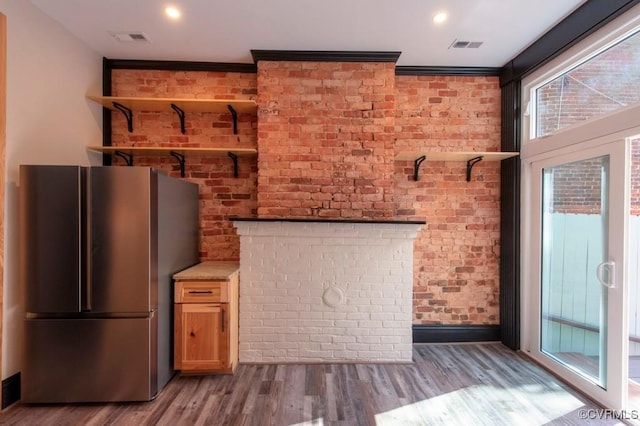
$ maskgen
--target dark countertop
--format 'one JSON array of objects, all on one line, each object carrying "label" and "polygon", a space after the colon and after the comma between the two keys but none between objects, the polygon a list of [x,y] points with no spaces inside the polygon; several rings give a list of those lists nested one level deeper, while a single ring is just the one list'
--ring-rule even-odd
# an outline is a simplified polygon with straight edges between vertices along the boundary
[{"label": "dark countertop", "polygon": [[406,224],[411,225],[422,225],[426,224],[426,220],[402,220],[380,219],[357,219],[339,218],[341,219],[331,218],[312,217],[306,218],[286,218],[264,217],[230,217],[230,221],[242,221],[265,222],[292,222],[315,223],[352,223],[375,224],[398,224],[402,225]]}]

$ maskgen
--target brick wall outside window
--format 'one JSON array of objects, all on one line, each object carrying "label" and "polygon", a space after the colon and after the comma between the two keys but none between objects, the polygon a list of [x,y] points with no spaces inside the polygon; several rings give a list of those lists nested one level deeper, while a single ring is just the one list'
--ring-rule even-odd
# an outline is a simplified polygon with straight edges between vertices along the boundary
[{"label": "brick wall outside window", "polygon": [[[572,70],[539,88],[536,93],[537,135],[546,135],[563,128],[583,122],[591,118],[640,102],[640,93],[637,89],[640,84],[640,35],[636,34]],[[554,175],[554,213],[598,214],[600,210],[600,189],[601,172],[599,164],[593,164],[591,168],[582,163],[577,167],[566,165],[557,169]],[[632,142],[631,213],[640,216],[640,138],[634,138]]]}]

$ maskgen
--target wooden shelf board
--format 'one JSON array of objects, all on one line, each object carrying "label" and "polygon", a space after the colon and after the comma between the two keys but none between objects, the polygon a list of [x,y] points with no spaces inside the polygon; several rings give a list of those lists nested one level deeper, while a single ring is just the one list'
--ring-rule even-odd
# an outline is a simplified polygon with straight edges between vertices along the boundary
[{"label": "wooden shelf board", "polygon": [[172,103],[186,112],[194,112],[199,113],[206,112],[229,113],[228,105],[232,105],[237,113],[255,113],[257,110],[257,103],[252,100],[201,99],[160,98],[124,97],[98,96],[87,96],[87,98],[108,108],[114,110],[113,102],[116,102],[135,111],[174,112],[171,106]]},{"label": "wooden shelf board", "polygon": [[170,151],[185,155],[226,155],[229,151],[239,156],[252,156],[257,154],[257,150],[250,148],[233,148],[229,147],[203,148],[160,147],[133,147],[113,146],[109,147],[99,146],[88,146],[87,150],[95,151],[107,154],[113,154],[117,151],[123,152],[128,154],[145,155],[169,155]]},{"label": "wooden shelf board", "polygon": [[466,161],[478,157],[483,157],[483,160],[488,161],[499,161],[508,158],[514,157],[520,154],[516,152],[452,152],[430,151],[424,152],[400,152],[395,156],[395,160],[402,161],[413,161],[422,156],[426,156],[426,161]]}]

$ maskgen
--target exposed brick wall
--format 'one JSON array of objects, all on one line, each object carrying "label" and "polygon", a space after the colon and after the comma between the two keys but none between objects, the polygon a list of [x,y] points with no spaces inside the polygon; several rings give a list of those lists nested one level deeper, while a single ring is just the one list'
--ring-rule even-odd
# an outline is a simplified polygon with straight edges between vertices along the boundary
[{"label": "exposed brick wall", "polygon": [[[397,162],[395,170],[395,195],[398,217],[416,218],[425,217],[428,223],[419,234],[415,243],[414,260],[414,323],[431,324],[499,324],[499,277],[500,165],[496,162],[481,162],[474,167],[471,182],[465,182],[465,162],[422,162],[419,181],[413,182],[413,162]],[[425,151],[498,151],[500,146],[500,91],[498,78],[491,77],[397,76],[396,84],[395,152],[420,150]]]},{"label": "exposed brick wall", "polygon": [[[201,240],[200,255],[202,260],[237,260],[239,256],[239,240],[228,217],[233,215],[246,216],[256,213],[257,166],[255,157],[239,157],[239,178],[234,179],[231,159],[224,156],[188,156],[186,160],[186,180],[196,183],[200,186],[200,208]],[[112,114],[112,145],[133,146],[223,147],[255,148],[257,121],[255,114],[238,114],[238,134],[233,136],[231,114],[186,113],[185,125],[187,134],[182,135],[176,113],[134,112],[132,133],[128,133],[124,116],[115,110]],[[212,99],[218,98],[256,99],[256,75],[250,73],[153,71],[139,70],[114,70],[112,76],[112,92],[113,96],[168,97]],[[158,168],[173,176],[179,177],[179,170],[176,159],[168,157],[134,157],[134,164]],[[124,164],[121,159],[114,157],[114,164]]]},{"label": "exposed brick wall", "polygon": [[394,99],[395,65],[390,63],[280,62],[260,61],[258,65],[258,99],[259,109],[258,132],[259,165],[258,172],[258,216],[372,218],[393,217],[395,208],[392,197],[394,165],[393,161]]},{"label": "exposed brick wall", "polygon": [[[422,149],[460,151],[464,150],[499,151],[500,119],[500,91],[497,78],[395,76],[393,64],[352,63],[259,62],[259,74],[114,70],[113,75],[113,94],[119,96],[225,98],[258,99],[259,116],[240,114],[239,135],[232,135],[230,114],[186,114],[187,135],[181,135],[175,113],[134,113],[134,133],[128,133],[123,115],[113,112],[113,145],[158,146],[220,146],[259,147],[259,169],[254,158],[240,158],[240,179],[233,179],[231,161],[225,157],[187,158],[187,179],[201,185],[202,239],[201,256],[203,260],[238,260],[239,241],[228,219],[231,215],[352,217],[424,219],[428,221],[414,244],[414,323],[473,324],[498,324],[499,163],[482,162],[474,167],[472,182],[465,182],[465,164],[460,162],[423,162],[419,182],[412,181],[413,163],[393,161],[395,153]],[[172,158],[135,158],[135,164],[156,166],[178,177],[176,161]]]}]

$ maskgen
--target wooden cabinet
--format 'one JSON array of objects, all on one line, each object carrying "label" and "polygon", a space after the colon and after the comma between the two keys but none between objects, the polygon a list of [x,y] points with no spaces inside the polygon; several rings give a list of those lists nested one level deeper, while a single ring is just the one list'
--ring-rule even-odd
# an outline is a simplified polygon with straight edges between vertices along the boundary
[{"label": "wooden cabinet", "polygon": [[[175,274],[175,308],[174,327],[175,331],[174,358],[175,369],[188,373],[233,373],[238,361],[238,271],[231,268],[225,270],[228,274],[210,274],[213,278],[206,278],[206,274],[197,275],[203,279],[181,279],[179,274]],[[208,266],[210,268],[215,267],[215,262],[206,262],[195,267],[197,272]],[[182,272],[182,277],[188,276],[190,272],[187,270]],[[220,275],[227,275],[223,279]]]},{"label": "wooden cabinet", "polygon": [[198,371],[221,370],[228,368],[229,345],[228,340],[228,326],[226,327],[228,311],[222,304],[185,303],[176,305],[175,311],[176,331],[175,368],[184,371]]}]

